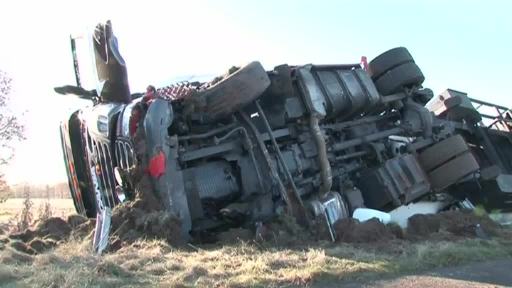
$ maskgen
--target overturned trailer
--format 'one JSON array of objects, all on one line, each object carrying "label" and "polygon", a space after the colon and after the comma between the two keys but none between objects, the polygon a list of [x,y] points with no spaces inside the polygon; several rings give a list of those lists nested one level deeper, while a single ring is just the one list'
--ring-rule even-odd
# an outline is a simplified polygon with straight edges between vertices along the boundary
[{"label": "overturned trailer", "polygon": [[[169,213],[180,218],[184,238],[202,231],[216,231],[234,226],[250,226],[257,222],[267,221],[279,213],[290,213],[300,224],[323,223],[335,238],[332,226],[337,220],[351,216],[355,209],[364,207],[387,211],[418,201],[443,201],[446,206],[479,204],[488,209],[510,209],[512,205],[512,122],[508,108],[469,98],[465,93],[449,89],[435,97],[430,89],[422,87],[424,76],[407,49],[402,47],[389,50],[366,64],[279,66],[267,72],[259,62],[252,62],[210,82],[186,82],[135,94],[130,94],[125,63],[120,55],[111,24],[98,25],[93,38],[95,61],[101,88],[94,90],[82,89],[76,60],[77,86],[56,87],[57,92],[74,94],[94,100],[92,108],[76,111],[61,126],[62,144],[71,193],[78,213],[98,218],[96,246],[101,250],[109,228],[109,213],[114,206],[130,199],[134,188],[129,171],[137,166],[144,166],[154,191]],[[495,115],[478,113],[483,106],[494,109]],[[143,138],[142,154],[135,148]]]}]

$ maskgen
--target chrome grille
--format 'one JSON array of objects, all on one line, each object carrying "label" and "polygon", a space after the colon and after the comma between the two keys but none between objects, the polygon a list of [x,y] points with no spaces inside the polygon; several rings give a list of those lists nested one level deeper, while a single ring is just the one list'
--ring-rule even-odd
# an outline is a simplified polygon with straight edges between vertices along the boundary
[{"label": "chrome grille", "polygon": [[125,170],[129,169],[131,167],[136,164],[135,161],[135,154],[131,144],[129,141],[121,139],[117,139],[115,143],[115,156],[117,160],[117,166]]},{"label": "chrome grille", "polygon": [[114,175],[114,167],[119,167],[126,170],[136,164],[136,159],[133,147],[129,140],[121,139],[117,139],[114,144],[114,152],[111,151],[110,141],[106,138],[102,137],[95,137],[87,131],[87,143],[89,158],[95,165],[98,165],[95,170],[97,175],[98,184],[103,198],[103,203],[112,209],[119,201],[115,193],[116,182]]},{"label": "chrome grille", "polygon": [[118,202],[114,194],[115,188],[115,182],[113,170],[113,162],[109,141],[92,137],[88,134],[88,145],[90,154],[93,161],[97,165],[96,171],[100,189],[101,190],[104,202],[108,207],[113,208]]}]

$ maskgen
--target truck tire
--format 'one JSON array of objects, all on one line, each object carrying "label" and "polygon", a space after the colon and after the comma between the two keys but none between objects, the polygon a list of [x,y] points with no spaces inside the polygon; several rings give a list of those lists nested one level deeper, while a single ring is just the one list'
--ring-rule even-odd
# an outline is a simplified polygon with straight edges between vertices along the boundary
[{"label": "truck tire", "polygon": [[380,77],[375,81],[375,85],[378,91],[383,95],[388,95],[396,93],[401,91],[405,87],[418,86],[422,84],[425,78],[419,67],[413,62],[408,62],[392,69],[388,71]]},{"label": "truck tire", "polygon": [[469,151],[469,146],[461,135],[455,135],[439,142],[419,153],[418,158],[419,161],[426,172],[429,172],[455,157],[465,152]]},{"label": "truck tire", "polygon": [[444,164],[428,173],[428,175],[432,188],[437,191],[444,189],[450,185],[457,183],[461,179],[466,176],[479,170],[479,165],[474,156],[470,152],[466,152],[445,163]]},{"label": "truck tire", "polygon": [[257,99],[270,85],[270,80],[266,72],[260,62],[254,61],[234,72],[214,85],[204,92],[203,97],[205,104],[204,110],[212,120],[217,120],[231,115],[238,110]]},{"label": "truck tire", "polygon": [[371,61],[368,66],[368,72],[374,82],[376,80],[388,71],[405,63],[414,62],[413,58],[409,52],[405,47],[398,47],[393,49],[389,50],[378,56]]}]

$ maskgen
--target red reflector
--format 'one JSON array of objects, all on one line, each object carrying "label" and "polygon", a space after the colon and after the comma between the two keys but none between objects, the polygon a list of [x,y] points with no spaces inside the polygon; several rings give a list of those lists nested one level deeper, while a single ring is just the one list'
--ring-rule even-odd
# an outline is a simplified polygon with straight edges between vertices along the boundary
[{"label": "red reflector", "polygon": [[154,156],[150,159],[148,167],[148,171],[151,176],[155,178],[159,178],[161,176],[165,173],[165,155],[161,150],[159,153]]}]

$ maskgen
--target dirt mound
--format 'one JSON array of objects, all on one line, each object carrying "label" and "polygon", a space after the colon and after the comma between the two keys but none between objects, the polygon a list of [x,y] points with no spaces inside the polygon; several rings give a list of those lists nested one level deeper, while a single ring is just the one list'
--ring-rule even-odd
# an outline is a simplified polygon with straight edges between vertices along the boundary
[{"label": "dirt mound", "polygon": [[34,259],[34,257],[26,253],[21,252],[14,249],[8,248],[1,251],[0,258],[0,263],[5,264],[11,264],[28,263],[32,263]]},{"label": "dirt mound", "polygon": [[444,235],[448,238],[474,237],[485,238],[500,235],[501,229],[499,225],[493,221],[487,216],[481,216],[477,215],[471,211],[447,211],[436,214],[420,215],[413,215],[408,221],[407,236],[412,239],[416,239],[423,238],[427,236],[434,237]]},{"label": "dirt mound", "polygon": [[81,225],[89,221],[89,219],[81,215],[75,214],[73,214],[68,216],[66,221],[71,228],[74,229],[75,229]]},{"label": "dirt mound", "polygon": [[36,238],[34,239],[28,243],[28,246],[32,248],[36,253],[41,253],[55,246],[56,246],[56,242],[49,240],[42,239],[38,238]]},{"label": "dirt mound", "polygon": [[31,247],[25,243],[20,241],[11,241],[10,243],[9,241],[9,246],[15,250],[21,252],[31,255],[37,254],[36,253],[36,251]]},{"label": "dirt mound", "polygon": [[177,245],[182,244],[181,233],[181,224],[178,218],[171,215],[166,211],[154,192],[148,178],[149,176],[142,172],[138,171],[131,173],[143,173],[136,185],[135,194],[135,200],[118,206],[114,208],[111,222],[110,251],[115,251],[125,245],[130,244],[141,238],[156,239],[161,239],[165,240],[171,245]]},{"label": "dirt mound", "polygon": [[89,235],[94,227],[94,221],[78,215],[70,215],[67,221],[61,218],[53,217],[43,221],[38,222],[32,229],[26,229],[25,231],[18,233],[14,233],[0,239],[0,250],[5,250],[7,247],[20,253],[23,253],[31,255],[43,253],[49,249],[55,247],[59,242],[68,240],[71,235],[75,239],[82,239]]},{"label": "dirt mound", "polygon": [[343,219],[335,223],[334,228],[338,242],[355,243],[364,243],[385,242],[398,239],[410,240],[415,241],[422,240],[455,240],[463,238],[476,238],[488,239],[494,236],[498,236],[503,235],[504,231],[501,227],[487,216],[481,216],[477,215],[471,211],[447,211],[436,214],[430,214],[426,215],[420,214],[410,217],[408,221],[408,227],[405,231],[397,225],[390,224],[384,225],[375,218],[365,222],[361,222],[351,218]]},{"label": "dirt mound", "polygon": [[358,220],[350,218],[346,218],[335,223],[334,228],[336,235],[336,242],[357,243],[365,243],[381,241],[387,241],[393,239],[395,239],[396,229],[385,225],[375,218],[369,220],[364,222],[359,222]]},{"label": "dirt mound", "polygon": [[180,229],[181,225],[180,221],[176,217],[170,216],[166,211],[154,211],[150,212],[128,206],[119,208],[114,214],[112,224],[110,250],[117,250],[124,245],[132,243],[142,238],[153,239],[161,239],[166,240],[169,244],[174,245],[182,244]]},{"label": "dirt mound", "polygon": [[63,240],[67,238],[70,234],[72,229],[70,225],[63,219],[58,217],[53,217],[48,219],[37,224],[35,231],[35,234],[40,237],[53,239],[57,241]]},{"label": "dirt mound", "polygon": [[430,234],[439,232],[441,225],[441,218],[434,215],[428,215],[419,214],[411,216],[408,220],[407,235],[414,235],[420,237],[428,236]]},{"label": "dirt mound", "polygon": [[72,230],[70,226],[63,218],[53,217],[46,220],[40,222],[36,224],[35,229],[28,229],[23,232],[11,234],[8,238],[14,240],[18,240],[22,242],[27,243],[37,237],[47,239],[51,239],[55,241],[65,240],[70,234]]},{"label": "dirt mound", "polygon": [[87,221],[74,227],[70,222],[70,226],[74,228],[73,229],[71,233],[71,237],[74,239],[92,239],[96,221],[94,220],[96,219],[88,219]]}]

